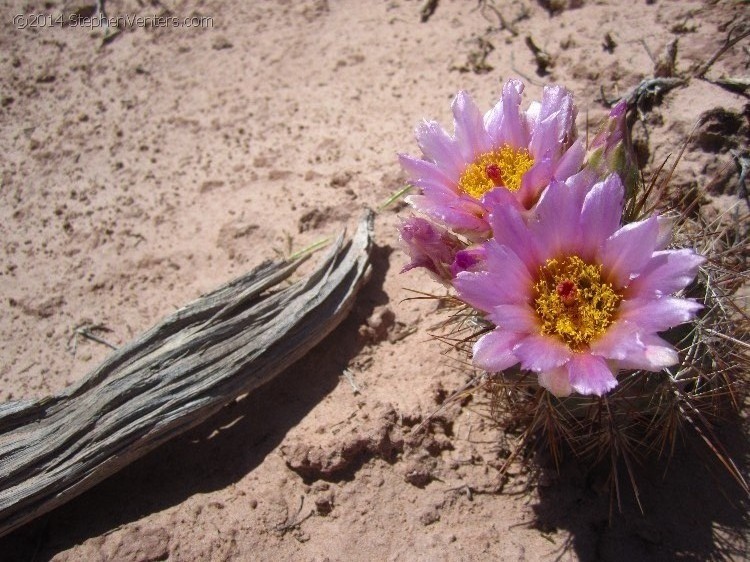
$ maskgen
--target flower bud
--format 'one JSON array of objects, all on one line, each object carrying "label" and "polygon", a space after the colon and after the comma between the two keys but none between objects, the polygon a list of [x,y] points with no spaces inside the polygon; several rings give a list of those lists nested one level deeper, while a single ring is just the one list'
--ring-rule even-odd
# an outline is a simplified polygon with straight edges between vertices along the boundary
[{"label": "flower bud", "polygon": [[402,222],[399,228],[400,240],[403,248],[412,260],[402,269],[402,273],[415,268],[421,267],[426,269],[440,280],[446,282],[451,282],[451,267],[457,254],[465,245],[459,238],[444,228],[437,226],[422,218],[412,216]]},{"label": "flower bud", "polygon": [[590,144],[585,166],[594,171],[601,180],[614,171],[619,175],[626,189],[626,198],[636,190],[639,173],[626,122],[627,100],[622,100],[612,108],[607,120],[602,126]]}]

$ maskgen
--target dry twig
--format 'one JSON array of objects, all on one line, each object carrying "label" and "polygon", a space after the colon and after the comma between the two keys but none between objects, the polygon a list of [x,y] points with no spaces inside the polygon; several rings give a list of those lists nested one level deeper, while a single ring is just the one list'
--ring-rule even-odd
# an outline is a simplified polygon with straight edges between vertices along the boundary
[{"label": "dry twig", "polygon": [[277,287],[297,269],[302,260],[269,262],[175,312],[138,339],[120,348],[81,382],[58,395],[37,400],[0,403],[0,537],[64,503],[169,440],[209,418],[228,403],[267,382],[303,356],[333,330],[348,313],[358,291],[367,279],[373,213],[367,212],[351,242],[345,243],[342,235],[309,276],[285,288]]}]

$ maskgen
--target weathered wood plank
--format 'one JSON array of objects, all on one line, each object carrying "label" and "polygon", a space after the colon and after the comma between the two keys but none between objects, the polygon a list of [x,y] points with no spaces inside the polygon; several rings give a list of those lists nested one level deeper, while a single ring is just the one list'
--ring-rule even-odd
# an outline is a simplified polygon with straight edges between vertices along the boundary
[{"label": "weathered wood plank", "polygon": [[33,401],[0,404],[0,536],[61,505],[168,440],[201,423],[235,398],[260,386],[298,360],[337,326],[350,310],[356,294],[368,276],[373,216],[367,211],[351,241],[345,243],[342,235],[308,277],[281,289],[277,286],[297,269],[300,261],[267,263],[175,312],[137,339],[119,349],[78,384],[55,396]]}]

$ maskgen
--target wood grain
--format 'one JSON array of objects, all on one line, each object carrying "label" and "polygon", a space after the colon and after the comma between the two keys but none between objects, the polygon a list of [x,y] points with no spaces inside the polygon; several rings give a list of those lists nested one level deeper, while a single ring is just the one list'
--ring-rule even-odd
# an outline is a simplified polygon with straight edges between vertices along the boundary
[{"label": "wood grain", "polygon": [[302,260],[267,263],[175,312],[137,339],[119,349],[78,384],[53,397],[32,401],[0,403],[0,537],[66,502],[167,441],[206,420],[226,404],[265,383],[306,354],[341,322],[353,305],[354,298],[368,276],[373,216],[368,210],[350,242],[341,235],[323,259],[307,277],[283,288],[278,286],[297,269]]}]

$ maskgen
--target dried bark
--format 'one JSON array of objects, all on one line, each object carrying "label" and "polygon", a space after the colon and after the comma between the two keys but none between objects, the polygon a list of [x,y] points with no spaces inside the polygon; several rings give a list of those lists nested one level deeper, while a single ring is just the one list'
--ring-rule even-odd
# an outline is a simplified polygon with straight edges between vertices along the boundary
[{"label": "dried bark", "polygon": [[354,298],[368,276],[373,216],[368,210],[351,242],[340,236],[326,256],[309,276],[284,288],[277,287],[295,271],[302,260],[269,262],[175,312],[136,340],[119,349],[78,384],[57,395],[38,400],[0,404],[0,537],[66,502],[172,438],[201,423],[231,401],[265,383],[306,354],[341,322],[353,305]]}]

